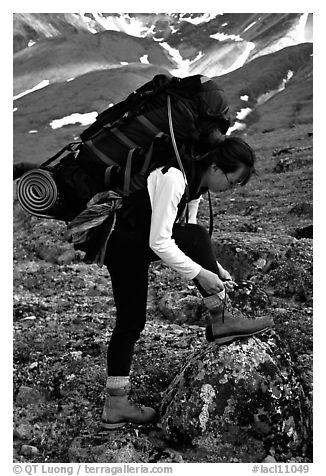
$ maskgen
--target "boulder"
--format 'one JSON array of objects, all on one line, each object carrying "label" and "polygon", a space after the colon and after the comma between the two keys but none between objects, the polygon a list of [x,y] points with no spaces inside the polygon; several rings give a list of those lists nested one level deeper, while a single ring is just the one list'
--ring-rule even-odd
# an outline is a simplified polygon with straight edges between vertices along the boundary
[{"label": "boulder", "polygon": [[160,411],[163,432],[168,442],[174,445],[191,444],[196,452],[214,455],[215,462],[231,462],[235,457],[241,462],[258,462],[263,460],[267,454],[275,454],[276,461],[285,461],[290,457],[305,454],[310,433],[305,417],[306,409],[302,387],[293,372],[291,358],[288,350],[275,333],[271,330],[259,336],[238,340],[228,345],[220,346],[216,343],[208,344],[194,353],[164,393]]}]

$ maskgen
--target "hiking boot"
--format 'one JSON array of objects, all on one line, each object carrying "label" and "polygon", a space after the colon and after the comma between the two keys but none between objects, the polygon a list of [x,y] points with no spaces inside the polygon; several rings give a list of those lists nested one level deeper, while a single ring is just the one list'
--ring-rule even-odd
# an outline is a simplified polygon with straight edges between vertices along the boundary
[{"label": "hiking boot", "polygon": [[214,341],[221,344],[228,343],[236,339],[255,335],[273,327],[274,323],[273,319],[269,317],[264,317],[255,319],[251,319],[233,316],[232,312],[230,312],[230,304],[227,305],[226,293],[224,301],[215,296],[214,295],[214,312],[211,306],[210,321],[206,328],[206,337],[207,341],[212,342]]},{"label": "hiking boot", "polygon": [[127,423],[142,424],[150,423],[155,417],[156,413],[154,409],[150,407],[139,406],[130,402],[128,399],[128,387],[113,389],[106,389],[106,397],[102,417],[102,427],[106,429],[114,429],[122,427]]}]

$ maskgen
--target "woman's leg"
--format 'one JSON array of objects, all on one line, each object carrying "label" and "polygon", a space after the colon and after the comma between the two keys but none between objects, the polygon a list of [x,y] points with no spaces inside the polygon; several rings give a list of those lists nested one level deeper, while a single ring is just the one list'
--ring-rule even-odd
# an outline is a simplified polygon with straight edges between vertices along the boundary
[{"label": "woman's leg", "polygon": [[107,355],[107,374],[113,376],[120,376],[129,375],[135,342],[139,339],[140,334],[145,325],[147,300],[149,259],[148,258],[148,248],[146,237],[128,230],[115,230],[110,239],[108,255],[105,263],[110,273],[116,309],[116,324],[109,343]]},{"label": "woman's leg", "polygon": [[[204,268],[218,275],[218,267],[216,261],[216,257],[214,252],[209,234],[203,226],[195,224],[188,224],[183,226],[179,225],[175,225],[173,232],[173,238],[180,249],[193,260]],[[195,279],[194,281],[196,285],[203,297],[205,297],[209,295],[200,285]]]},{"label": "woman's leg", "polygon": [[116,309],[116,324],[111,336],[107,352],[107,370],[106,397],[102,417],[102,425],[108,429],[118,428],[128,422],[142,424],[150,422],[155,416],[155,410],[149,407],[140,408],[129,401],[128,396],[130,386],[129,377],[132,361],[134,346],[145,326],[147,298],[149,257],[148,240],[145,236],[125,230],[115,230],[110,239],[106,260],[106,264],[110,273]]}]

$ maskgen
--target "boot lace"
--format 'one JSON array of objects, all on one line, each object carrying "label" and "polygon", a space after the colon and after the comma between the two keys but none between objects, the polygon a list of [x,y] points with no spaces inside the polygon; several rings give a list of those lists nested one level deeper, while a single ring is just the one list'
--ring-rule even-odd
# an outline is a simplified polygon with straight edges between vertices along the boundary
[{"label": "boot lace", "polygon": [[227,297],[227,293],[225,291],[223,301],[222,300],[223,305],[222,314],[222,321],[224,324],[225,316],[225,309],[229,311],[233,316],[234,314],[234,312],[233,307],[232,307],[230,302]]}]

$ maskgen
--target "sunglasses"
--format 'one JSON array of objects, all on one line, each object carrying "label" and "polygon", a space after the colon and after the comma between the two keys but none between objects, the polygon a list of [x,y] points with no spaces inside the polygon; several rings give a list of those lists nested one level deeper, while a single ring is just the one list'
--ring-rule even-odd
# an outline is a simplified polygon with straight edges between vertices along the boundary
[{"label": "sunglasses", "polygon": [[227,181],[231,188],[238,186],[242,186],[246,184],[248,180],[248,176],[245,177],[238,181],[233,183],[231,182],[230,181],[226,173],[224,171],[223,173],[225,176]]}]

